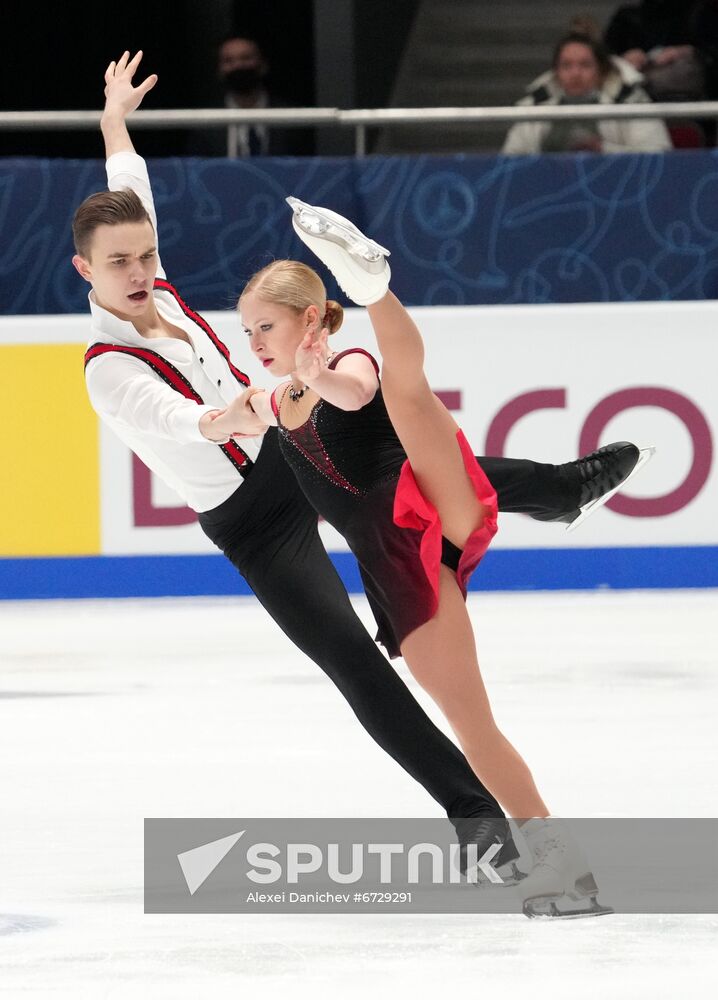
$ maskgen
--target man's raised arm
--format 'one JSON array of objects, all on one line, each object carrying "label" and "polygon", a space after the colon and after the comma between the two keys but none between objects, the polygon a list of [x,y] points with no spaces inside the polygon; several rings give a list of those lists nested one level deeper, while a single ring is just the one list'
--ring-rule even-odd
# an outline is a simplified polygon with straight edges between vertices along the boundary
[{"label": "man's raised arm", "polygon": [[136,87],[131,82],[142,58],[141,49],[130,61],[129,52],[125,51],[119,60],[111,62],[105,73],[105,106],[101,120],[101,128],[105,144],[106,159],[119,152],[136,153],[126,126],[126,117],[139,107],[146,93],[154,87],[158,79],[157,74],[152,74]]},{"label": "man's raised arm", "polygon": [[[157,220],[150,182],[145,162],[136,152],[126,125],[126,117],[139,107],[146,93],[155,86],[158,78],[154,73],[137,86],[133,86],[132,79],[142,58],[141,50],[130,60],[127,50],[117,62],[111,62],[105,73],[105,106],[101,120],[101,128],[105,145],[108,188],[113,191],[129,188],[139,196],[149,216],[157,236]],[[158,277],[165,277],[159,258],[158,251]]]}]

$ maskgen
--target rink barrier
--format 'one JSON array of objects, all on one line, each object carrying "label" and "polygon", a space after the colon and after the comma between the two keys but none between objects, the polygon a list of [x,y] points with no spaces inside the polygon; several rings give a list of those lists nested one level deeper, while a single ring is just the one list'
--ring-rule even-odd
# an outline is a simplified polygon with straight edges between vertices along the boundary
[{"label": "rink barrier", "polygon": [[[718,546],[563,549],[498,549],[488,552],[468,588],[473,591],[589,590],[594,589],[661,589],[718,587]],[[251,595],[250,587],[222,555],[167,555],[163,556],[106,556],[0,559],[0,600]],[[363,592],[355,558],[349,553],[332,553],[331,558],[347,590],[354,594]]]},{"label": "rink barrier", "polygon": [[[314,266],[315,258],[292,231],[285,195],[314,198],[365,227],[379,243],[392,249],[392,289],[406,305],[444,305],[701,300],[718,298],[718,242],[715,237],[718,149],[691,149],[652,154],[553,154],[521,157],[484,155],[335,157],[179,158],[149,160],[159,222],[159,240],[166,274],[179,280],[182,297],[198,311],[229,309],[249,275],[272,259],[292,257]],[[13,193],[1,203],[3,233],[18,235],[0,275],[0,301],[6,314],[86,313],[88,288],[71,269],[72,238],[67,214],[87,196],[107,186],[103,161],[0,157],[0,187]],[[42,280],[28,281],[21,243],[30,219],[33,232],[50,234],[33,245],[33,267]],[[331,275],[324,275],[329,297],[348,302]]]}]

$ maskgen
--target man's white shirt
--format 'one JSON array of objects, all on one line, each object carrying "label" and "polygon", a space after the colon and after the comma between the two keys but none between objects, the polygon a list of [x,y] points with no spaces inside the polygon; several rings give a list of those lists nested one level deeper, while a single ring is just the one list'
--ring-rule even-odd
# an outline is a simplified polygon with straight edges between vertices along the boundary
[{"label": "man's white shirt", "polygon": [[[96,303],[92,290],[89,297],[92,320],[91,344],[102,343],[154,351],[173,365],[192,386],[205,405],[189,400],[165,383],[143,360],[119,353],[105,354],[90,361],[85,371],[90,403],[101,418],[142,461],[168,484],[192,508],[199,512],[213,509],[229,497],[244,480],[219,446],[205,439],[198,427],[203,413],[225,407],[244,389],[207,333],[187,315],[170,291],[156,289],[153,293],[157,310],[164,319],[186,332],[193,346],[175,338],[143,338],[130,322],[119,319]],[[108,158],[106,165],[109,190],[132,189],[140,196],[157,234],[157,223],[149,178],[144,160],[134,152],[119,152]],[[242,438],[237,442],[252,461],[257,458],[262,438]],[[157,278],[166,278],[158,258]]]}]

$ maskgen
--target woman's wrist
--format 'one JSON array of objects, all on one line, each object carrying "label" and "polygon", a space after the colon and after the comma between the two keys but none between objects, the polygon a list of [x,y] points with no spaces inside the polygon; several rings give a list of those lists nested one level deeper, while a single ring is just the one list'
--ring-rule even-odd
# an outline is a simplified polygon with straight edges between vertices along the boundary
[{"label": "woman's wrist", "polygon": [[336,372],[328,366],[329,357],[322,359],[321,363],[315,361],[308,370],[314,374],[303,373],[300,369],[295,372],[296,376],[307,384],[313,383],[322,378],[328,373],[335,376]]},{"label": "woman's wrist", "polygon": [[200,433],[211,443],[221,444],[225,443],[229,440],[229,436],[218,428],[214,430],[214,435],[212,429],[214,422],[221,415],[223,411],[219,410],[214,410],[205,413],[200,419],[199,424]]}]

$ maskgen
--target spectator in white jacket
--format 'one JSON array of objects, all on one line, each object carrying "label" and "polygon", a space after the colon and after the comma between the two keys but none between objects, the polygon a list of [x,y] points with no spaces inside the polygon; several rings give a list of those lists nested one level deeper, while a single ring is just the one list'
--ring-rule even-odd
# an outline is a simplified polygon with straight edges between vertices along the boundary
[{"label": "spectator in white jacket", "polygon": [[[516,103],[521,106],[592,104],[628,104],[649,102],[650,98],[643,87],[641,74],[622,58],[610,56],[603,43],[587,34],[572,31],[558,43],[554,53],[553,68],[540,76],[528,86],[526,96]],[[608,120],[570,120],[550,122],[527,121],[518,123],[510,128],[501,152],[511,155],[532,154],[542,152],[581,151],[602,152],[656,152],[673,148],[664,122],[658,119],[623,119]]]}]

